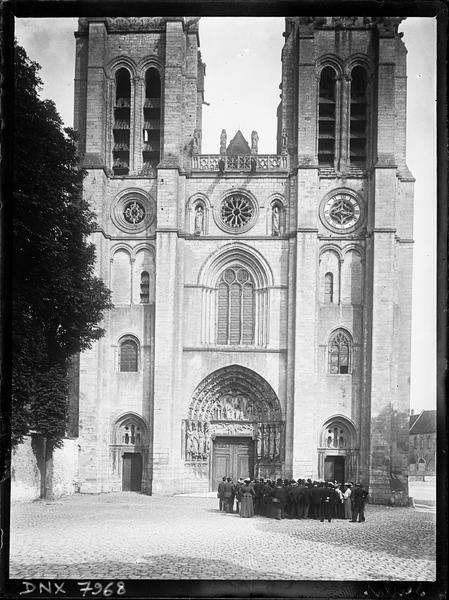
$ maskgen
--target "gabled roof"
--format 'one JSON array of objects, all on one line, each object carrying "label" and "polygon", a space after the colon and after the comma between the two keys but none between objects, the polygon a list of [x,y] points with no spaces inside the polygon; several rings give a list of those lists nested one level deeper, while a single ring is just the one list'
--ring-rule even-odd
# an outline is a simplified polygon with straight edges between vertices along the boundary
[{"label": "gabled roof", "polygon": [[247,155],[252,154],[248,143],[239,129],[234,137],[230,142],[227,148],[226,153],[228,155]]},{"label": "gabled roof", "polygon": [[409,429],[411,429],[411,428],[420,415],[418,414],[412,414],[411,416],[410,414]]},{"label": "gabled roof", "polygon": [[413,422],[413,424],[410,418],[410,426],[409,433],[413,435],[415,434],[436,433],[436,410],[423,410]]}]

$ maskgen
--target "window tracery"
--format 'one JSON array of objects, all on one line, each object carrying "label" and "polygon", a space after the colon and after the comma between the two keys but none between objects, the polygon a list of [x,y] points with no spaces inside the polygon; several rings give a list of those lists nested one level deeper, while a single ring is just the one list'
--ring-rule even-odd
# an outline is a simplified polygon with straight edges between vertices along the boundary
[{"label": "window tracery", "polygon": [[344,330],[340,329],[333,333],[329,341],[328,352],[328,372],[331,374],[347,374],[351,372],[352,354],[352,342],[348,334]]},{"label": "window tracery", "polygon": [[254,325],[255,299],[254,280],[246,268],[236,266],[225,269],[218,283],[218,306],[216,344],[231,345],[250,345],[254,343]]}]

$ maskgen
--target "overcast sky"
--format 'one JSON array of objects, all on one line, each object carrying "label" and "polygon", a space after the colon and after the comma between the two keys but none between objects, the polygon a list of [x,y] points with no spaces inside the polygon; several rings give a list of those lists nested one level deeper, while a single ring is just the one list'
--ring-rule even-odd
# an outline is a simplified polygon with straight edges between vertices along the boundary
[{"label": "overcast sky", "polygon": [[[408,49],[408,144],[407,157],[408,165],[417,180],[415,185],[414,282],[413,302],[411,407],[416,411],[435,408],[436,259],[436,113],[435,108],[436,86],[436,24],[434,18],[409,18],[399,26],[404,33],[403,39]],[[218,153],[220,132],[225,127],[229,141],[239,128],[249,141],[252,129],[259,131],[259,153],[276,153],[276,109],[279,102],[281,70],[280,58],[283,41],[284,18],[217,18],[209,17],[200,20],[200,41],[203,60],[206,64],[205,99],[211,106],[203,105],[203,153]],[[41,96],[53,99],[66,125],[71,126],[73,122],[73,84],[75,57],[75,42],[73,34],[77,27],[77,19],[16,19],[16,37],[31,58],[42,66],[41,77],[45,83]]]}]

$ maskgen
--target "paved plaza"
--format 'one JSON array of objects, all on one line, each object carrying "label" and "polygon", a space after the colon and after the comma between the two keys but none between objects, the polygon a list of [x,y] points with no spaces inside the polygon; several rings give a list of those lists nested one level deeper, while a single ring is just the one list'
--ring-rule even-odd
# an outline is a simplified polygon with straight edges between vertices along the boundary
[{"label": "paved plaza", "polygon": [[245,579],[432,580],[435,576],[435,514],[416,511],[412,508],[396,508],[367,505],[366,522],[354,524],[347,521],[335,520],[330,523],[311,520],[288,520],[276,521],[258,516],[249,519],[218,512],[218,500],[213,497],[159,497],[127,492],[98,495],[77,495],[50,502],[43,501],[11,505],[11,539],[10,578],[181,579]]}]

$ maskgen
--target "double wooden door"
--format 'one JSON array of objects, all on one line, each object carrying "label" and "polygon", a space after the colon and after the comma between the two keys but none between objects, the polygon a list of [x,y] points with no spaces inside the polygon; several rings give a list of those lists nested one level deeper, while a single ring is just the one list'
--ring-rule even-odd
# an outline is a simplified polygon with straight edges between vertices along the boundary
[{"label": "double wooden door", "polygon": [[326,456],[324,464],[324,477],[325,481],[336,481],[340,483],[345,483],[345,456]]},{"label": "double wooden door", "polygon": [[218,437],[214,440],[213,449],[213,457],[211,478],[212,490],[215,491],[223,476],[232,477],[234,484],[239,477],[245,478],[253,476],[254,468],[254,442],[251,438],[227,437]]}]

